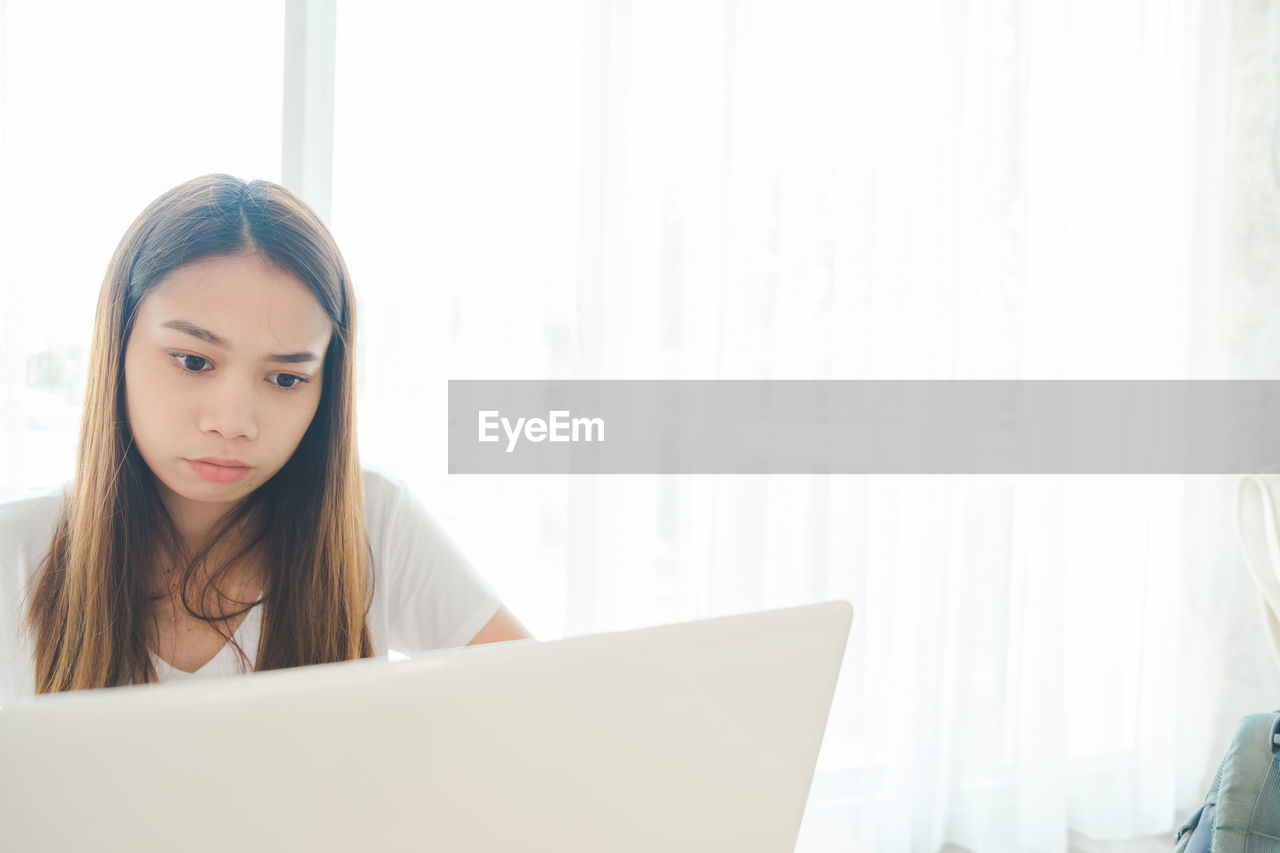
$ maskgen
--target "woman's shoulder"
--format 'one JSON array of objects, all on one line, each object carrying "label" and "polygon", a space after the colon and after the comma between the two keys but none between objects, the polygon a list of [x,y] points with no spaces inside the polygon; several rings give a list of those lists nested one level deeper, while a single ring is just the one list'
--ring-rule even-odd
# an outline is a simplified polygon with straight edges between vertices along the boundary
[{"label": "woman's shoulder", "polygon": [[499,609],[499,595],[478,573],[405,481],[377,467],[362,466],[367,527],[376,579],[369,618],[376,648],[419,651],[463,645],[475,636]]},{"label": "woman's shoulder", "polygon": [[402,479],[376,466],[362,465],[362,474],[364,490],[364,508],[367,532],[375,546],[383,542],[393,543],[415,534],[432,540],[441,532],[434,519],[411,487]]},{"label": "woman's shoulder", "polygon": [[399,503],[412,498],[412,492],[403,480],[376,466],[362,465],[361,469],[364,493],[364,504],[366,520],[371,524],[383,522],[393,515]]},{"label": "woman's shoulder", "polygon": [[57,487],[0,502],[0,555],[7,555],[34,547],[47,548],[55,528],[64,503],[67,485]]},{"label": "woman's shoulder", "polygon": [[370,497],[377,498],[404,489],[405,485],[404,481],[383,469],[373,465],[361,464],[361,471],[365,494],[367,501]]},{"label": "woman's shoulder", "polygon": [[422,500],[405,481],[377,467],[362,465],[366,527],[376,562],[392,572],[409,564],[428,566],[440,561],[466,565],[466,561]]},{"label": "woman's shoulder", "polygon": [[[62,508],[66,491],[66,486],[0,502],[0,658],[11,655],[15,638],[11,627],[20,624],[22,604],[29,585],[48,553]],[[0,695],[5,691],[5,668],[4,661],[0,659]]]}]

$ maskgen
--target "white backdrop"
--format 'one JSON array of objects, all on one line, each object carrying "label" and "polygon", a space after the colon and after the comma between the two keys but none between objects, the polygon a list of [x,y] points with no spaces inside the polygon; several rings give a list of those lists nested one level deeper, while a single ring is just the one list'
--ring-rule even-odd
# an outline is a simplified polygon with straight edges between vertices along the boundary
[{"label": "white backdrop", "polygon": [[[1275,705],[1276,679],[1234,541],[1230,481],[1168,478],[447,477],[445,383],[449,378],[1196,378],[1270,375],[1257,330],[1232,325],[1249,284],[1233,276],[1232,201],[1255,184],[1228,169],[1242,112],[1274,123],[1275,109],[1232,71],[1241,32],[1264,29],[1217,2],[677,2],[344,4],[336,11],[331,222],[354,275],[360,302],[360,428],[363,459],[409,479],[519,616],[543,638],[842,596],[857,615],[799,849],[935,851],[948,842],[975,850],[1066,850],[1069,835],[1118,838],[1167,832],[1198,800],[1237,715]],[[211,170],[280,178],[284,4],[220,4],[217,14],[138,3],[138,28],[94,8],[5,0],[0,100],[0,309],[3,313],[0,490],[12,495],[68,476],[94,295],[114,242],[149,198],[183,178]]]}]

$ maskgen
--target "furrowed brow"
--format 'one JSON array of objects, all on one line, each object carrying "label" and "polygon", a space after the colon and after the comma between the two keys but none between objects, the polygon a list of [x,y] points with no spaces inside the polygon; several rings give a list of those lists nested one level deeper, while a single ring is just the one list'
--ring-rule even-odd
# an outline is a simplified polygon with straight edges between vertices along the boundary
[{"label": "furrowed brow", "polygon": [[174,329],[223,348],[227,348],[226,342],[214,333],[185,320],[178,319],[164,322],[161,327]]},{"label": "furrowed brow", "polygon": [[[227,343],[216,334],[195,324],[185,320],[178,319],[165,322],[161,327],[174,329],[202,340],[224,349],[229,349]],[[293,364],[315,362],[320,360],[319,356],[309,351],[301,351],[290,353],[272,354],[266,357],[268,361]]]},{"label": "furrowed brow", "polygon": [[315,362],[319,361],[319,357],[308,351],[280,354],[274,354],[267,357],[267,360],[274,362],[291,363],[300,363]]}]

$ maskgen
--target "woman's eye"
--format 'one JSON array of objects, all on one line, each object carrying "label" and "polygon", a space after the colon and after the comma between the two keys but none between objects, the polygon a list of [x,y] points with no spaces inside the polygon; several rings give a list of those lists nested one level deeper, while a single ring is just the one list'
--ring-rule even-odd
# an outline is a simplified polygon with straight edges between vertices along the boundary
[{"label": "woman's eye", "polygon": [[[169,354],[182,368],[187,373],[198,373],[209,372],[213,364],[206,358],[189,354],[175,352]],[[268,377],[271,383],[281,390],[296,390],[311,380],[293,374],[281,373],[275,373]]]},{"label": "woman's eye", "polygon": [[185,369],[191,372],[204,372],[204,367],[209,364],[208,360],[201,357],[188,354],[176,353],[171,353],[171,356],[177,360]]},{"label": "woman's eye", "polygon": [[293,390],[298,388],[310,381],[294,374],[279,373],[271,375],[277,380],[273,383],[283,390]]}]

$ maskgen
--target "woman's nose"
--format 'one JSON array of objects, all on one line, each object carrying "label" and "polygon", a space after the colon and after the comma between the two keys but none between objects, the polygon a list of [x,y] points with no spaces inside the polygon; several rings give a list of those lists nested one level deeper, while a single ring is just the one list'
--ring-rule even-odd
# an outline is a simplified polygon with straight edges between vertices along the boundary
[{"label": "woman's nose", "polygon": [[225,439],[245,438],[256,439],[258,431],[255,407],[255,389],[242,381],[207,382],[206,396],[202,400],[199,426],[202,431],[216,433]]}]

